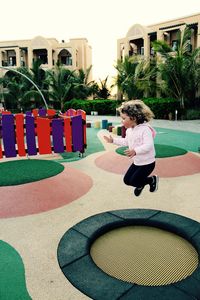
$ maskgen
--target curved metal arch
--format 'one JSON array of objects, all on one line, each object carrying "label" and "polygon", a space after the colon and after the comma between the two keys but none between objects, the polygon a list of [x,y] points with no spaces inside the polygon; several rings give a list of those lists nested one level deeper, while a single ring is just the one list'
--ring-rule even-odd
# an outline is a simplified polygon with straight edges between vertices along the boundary
[{"label": "curved metal arch", "polygon": [[15,72],[15,73],[19,74],[24,77],[33,84],[41,96],[45,105],[46,109],[48,109],[48,106],[43,94],[42,93],[38,87],[29,77],[22,73],[14,69],[13,69],[6,67],[0,66],[1,69],[4,69]]}]

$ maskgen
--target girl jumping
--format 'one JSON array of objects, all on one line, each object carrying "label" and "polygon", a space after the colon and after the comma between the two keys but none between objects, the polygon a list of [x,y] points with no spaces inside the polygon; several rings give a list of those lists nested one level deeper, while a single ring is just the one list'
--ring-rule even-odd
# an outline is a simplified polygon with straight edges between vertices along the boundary
[{"label": "girl jumping", "polygon": [[157,175],[149,176],[155,168],[155,157],[154,138],[156,133],[154,129],[152,128],[148,122],[154,117],[153,113],[147,105],[145,105],[143,101],[139,100],[132,100],[123,103],[121,107],[118,108],[123,124],[127,130],[125,138],[119,137],[114,138],[111,136],[104,136],[104,139],[109,143],[113,143],[117,145],[124,146],[128,146],[128,150],[125,150],[125,155],[133,160],[132,164],[127,171],[124,177],[124,183],[131,186],[135,187],[134,192],[135,196],[139,196],[146,185],[149,185],[149,192],[155,192],[158,188],[158,183],[159,179]]}]

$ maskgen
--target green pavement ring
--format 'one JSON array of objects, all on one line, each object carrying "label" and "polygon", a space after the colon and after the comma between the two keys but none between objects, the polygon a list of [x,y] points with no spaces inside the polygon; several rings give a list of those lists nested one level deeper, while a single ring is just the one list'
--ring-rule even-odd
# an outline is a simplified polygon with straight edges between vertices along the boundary
[{"label": "green pavement ring", "polygon": [[[183,155],[185,155],[188,151],[182,148],[174,146],[161,144],[155,144],[156,158],[160,158],[173,157]],[[126,146],[121,146],[123,147],[119,147],[115,150],[116,152],[117,153],[121,155],[125,155],[124,152],[128,147]]]},{"label": "green pavement ring", "polygon": [[0,187],[5,186],[10,186],[19,185],[23,184],[30,183],[55,176],[62,172],[64,169],[63,165],[54,161],[49,160],[37,159],[21,159],[17,160],[13,160],[0,163]]},{"label": "green pavement ring", "polygon": [[91,247],[95,241],[109,231],[127,226],[148,226],[170,232],[188,241],[195,249],[199,259],[200,253],[200,223],[189,218],[176,214],[157,210],[145,209],[125,209],[105,212],[90,217],[84,220],[72,227],[64,234],[59,243],[57,251],[58,261],[60,267],[66,278],[79,290],[91,298],[97,300],[115,300],[119,299],[126,300],[132,299],[137,300],[147,299],[152,300],[156,297],[163,300],[168,299],[183,300],[200,299],[200,267],[199,260],[195,270],[187,277],[182,280],[167,285],[155,286],[146,286],[128,282],[121,280],[107,274],[95,264],[91,256]]}]

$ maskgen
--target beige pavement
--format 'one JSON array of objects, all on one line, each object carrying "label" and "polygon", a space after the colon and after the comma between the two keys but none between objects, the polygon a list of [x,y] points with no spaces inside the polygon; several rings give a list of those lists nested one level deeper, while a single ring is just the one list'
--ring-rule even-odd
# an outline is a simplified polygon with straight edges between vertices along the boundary
[{"label": "beige pavement", "polygon": [[[151,122],[152,126],[177,130],[187,131],[192,132],[200,133],[200,119],[196,120],[176,120],[178,121],[173,120],[153,119]],[[96,121],[101,121],[106,119],[110,122],[114,122],[119,123],[121,122],[121,118],[118,116],[100,116],[102,115],[97,116],[93,116],[87,115],[87,122],[92,122],[92,123]]]},{"label": "beige pavement", "polygon": [[132,188],[124,185],[122,175],[114,174],[99,168],[95,165],[95,159],[108,151],[114,151],[116,146],[112,144],[105,143],[102,137],[106,131],[100,129],[98,136],[104,145],[106,150],[88,156],[81,160],[64,164],[67,169],[67,166],[78,169],[91,177],[93,181],[93,187],[82,197],[62,207],[43,213],[21,217],[4,219],[0,219],[1,236],[0,239],[8,243],[18,251],[22,258],[25,266],[27,288],[33,300],[79,300],[90,299],[70,284],[70,282],[65,278],[58,265],[57,258],[57,250],[58,244],[61,238],[66,231],[80,221],[92,215],[111,210],[134,208],[144,208],[161,210],[179,214],[191,218],[200,222],[200,173],[189,176],[183,176],[174,178],[160,178],[159,190],[155,193],[150,193],[146,187],[139,198],[134,197]]}]

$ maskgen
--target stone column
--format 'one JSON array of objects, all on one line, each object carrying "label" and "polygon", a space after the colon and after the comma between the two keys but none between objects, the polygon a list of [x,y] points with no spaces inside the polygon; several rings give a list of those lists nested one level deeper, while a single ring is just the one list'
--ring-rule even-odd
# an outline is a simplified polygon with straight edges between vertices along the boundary
[{"label": "stone column", "polygon": [[0,51],[0,66],[2,66],[2,51]]},{"label": "stone column", "polygon": [[129,56],[129,40],[126,40],[124,44],[124,52],[125,56]]},{"label": "stone column", "polygon": [[150,36],[148,35],[144,37],[144,55],[147,59],[150,55]]},{"label": "stone column", "polygon": [[78,59],[78,58],[76,54],[76,47],[72,47],[71,49],[72,49],[71,53],[72,57],[72,66],[71,66],[73,70],[77,69],[77,65],[79,68]]},{"label": "stone column", "polygon": [[52,55],[52,48],[48,48],[47,50],[48,60],[48,68],[50,68],[51,69],[53,65],[52,62],[52,58],[53,60]]},{"label": "stone column", "polygon": [[163,31],[158,31],[157,34],[157,40],[164,40],[164,36]]},{"label": "stone column", "polygon": [[15,48],[16,58],[16,66],[17,68],[21,67],[20,51],[19,48]]},{"label": "stone column", "polygon": [[200,20],[198,23],[197,39],[197,48],[200,47]]},{"label": "stone column", "polygon": [[29,69],[32,68],[33,60],[33,49],[30,47],[28,47],[28,54],[27,52],[28,56],[28,67]]}]

